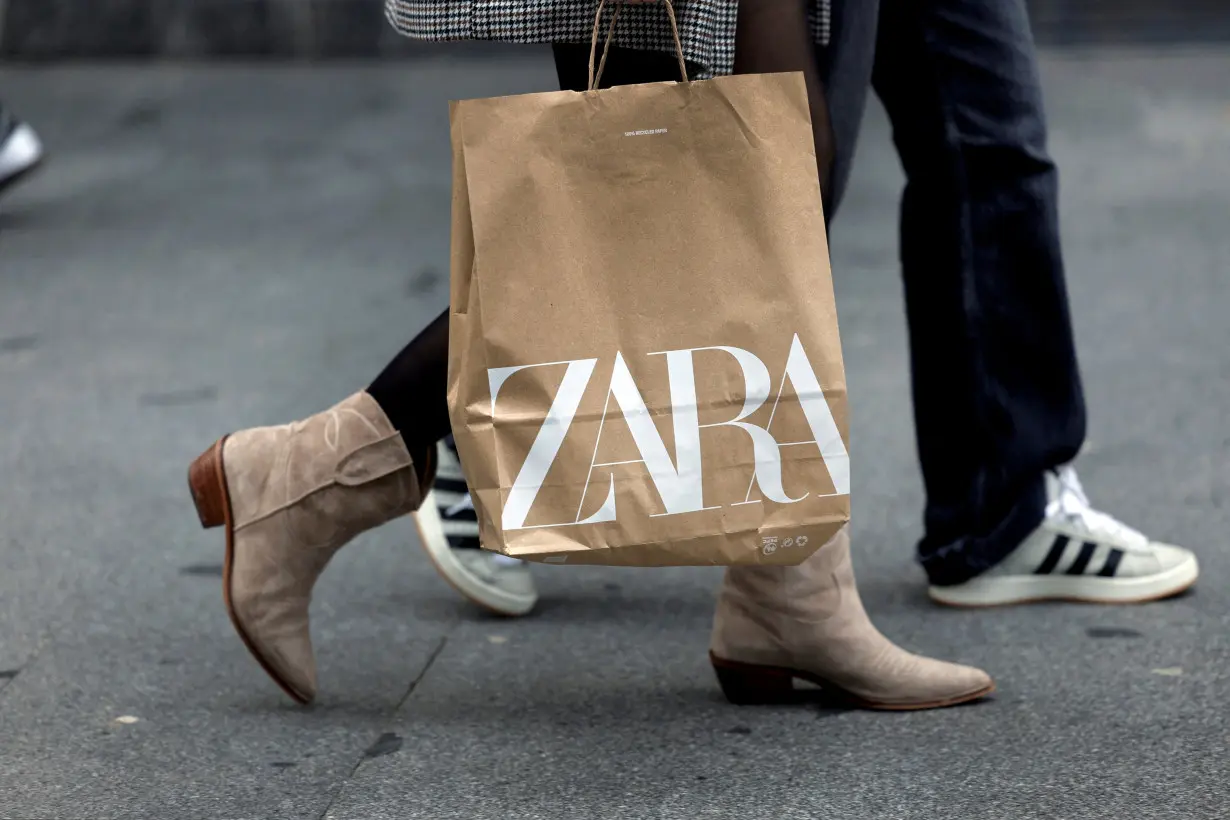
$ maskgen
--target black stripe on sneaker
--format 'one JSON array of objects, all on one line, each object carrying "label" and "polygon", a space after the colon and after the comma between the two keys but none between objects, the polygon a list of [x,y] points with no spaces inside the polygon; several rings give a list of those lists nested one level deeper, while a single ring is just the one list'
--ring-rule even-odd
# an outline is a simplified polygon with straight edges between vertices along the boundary
[{"label": "black stripe on sneaker", "polygon": [[1125,554],[1123,550],[1115,548],[1111,550],[1102,568],[1097,574],[1101,577],[1114,577],[1121,561]]},{"label": "black stripe on sneaker", "polygon": [[468,486],[463,478],[454,479],[437,476],[434,483],[434,488],[448,492],[456,493],[460,495],[468,492]]},{"label": "black stripe on sneaker", "polygon": [[464,522],[473,522],[476,526],[478,520],[476,512],[472,507],[454,511],[449,507],[441,507],[442,518],[447,521]]},{"label": "black stripe on sneaker", "polygon": [[1067,575],[1080,575],[1084,573],[1093,557],[1098,545],[1093,542],[1084,542],[1076,559],[1066,572]]},{"label": "black stripe on sneaker", "polygon": [[[451,517],[442,516],[442,529],[449,546],[454,549],[462,548],[479,549],[480,541],[479,537],[480,529],[475,515],[472,520],[467,520],[460,515]],[[471,515],[472,511],[465,511]]]},{"label": "black stripe on sneaker", "polygon": [[1057,535],[1046,557],[1036,570],[1035,574],[1043,575],[1050,574],[1056,567],[1061,559],[1070,539],[1066,536],[1062,535]]}]

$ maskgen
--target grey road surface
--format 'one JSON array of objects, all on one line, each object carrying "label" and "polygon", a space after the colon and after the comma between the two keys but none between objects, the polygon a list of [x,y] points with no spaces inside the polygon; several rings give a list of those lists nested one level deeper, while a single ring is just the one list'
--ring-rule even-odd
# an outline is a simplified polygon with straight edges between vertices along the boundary
[{"label": "grey road surface", "polygon": [[1227,817],[1230,657],[1230,57],[1223,51],[1090,52],[1048,56],[1044,64],[1055,151],[1063,169],[1063,223],[1073,304],[1092,417],[1082,476],[1097,502],[1132,523],[1198,550],[1204,574],[1197,592],[1170,603],[1109,609],[1054,605],[982,612],[946,612],[928,605],[911,547],[920,530],[921,487],[914,456],[895,234],[895,200],[902,181],[880,112],[873,110],[849,199],[834,231],[835,278],[852,395],[856,564],[869,610],[885,632],[910,648],[985,666],[1001,683],[994,702],[950,711],[899,715],[792,708],[735,708],[722,701],[705,659],[715,571],[541,568],[542,611],[517,623],[484,617],[457,599],[429,568],[406,519],[367,535],[341,553],[321,583],[313,611],[323,696],[313,709],[292,706],[241,648],[221,607],[219,535],[199,529],[184,484],[186,463],[223,431],[300,417],[359,389],[446,300],[449,180],[446,100],[550,89],[555,75],[542,51],[520,58],[431,60],[395,65],[308,67],[49,67],[0,70],[0,94],[40,128],[54,155],[44,173],[0,203],[0,818],[465,818],[800,818],[1115,818]]}]

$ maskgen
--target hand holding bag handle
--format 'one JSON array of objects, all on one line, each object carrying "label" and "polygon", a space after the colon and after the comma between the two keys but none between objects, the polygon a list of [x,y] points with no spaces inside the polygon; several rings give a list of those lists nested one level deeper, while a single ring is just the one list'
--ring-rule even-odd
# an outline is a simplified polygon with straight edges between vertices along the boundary
[{"label": "hand holding bag handle", "polygon": [[[597,90],[607,59],[620,9],[627,3],[638,5],[647,5],[655,0],[615,0],[615,6],[608,29],[600,62],[595,71],[595,62],[599,32],[601,27],[601,19],[608,0],[600,0],[596,13],[591,42],[591,49],[588,67],[588,91]],[[671,27],[683,83],[689,80],[676,18],[671,0],[661,0],[666,9]]]}]

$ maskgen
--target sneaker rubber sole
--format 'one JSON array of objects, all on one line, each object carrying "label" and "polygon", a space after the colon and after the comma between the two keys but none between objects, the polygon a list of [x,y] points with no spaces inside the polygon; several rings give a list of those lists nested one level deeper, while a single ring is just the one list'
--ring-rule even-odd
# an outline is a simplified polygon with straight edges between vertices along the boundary
[{"label": "sneaker rubber sole", "polygon": [[516,617],[528,614],[537,604],[537,596],[516,595],[476,579],[455,557],[443,529],[443,524],[433,494],[429,493],[413,516],[422,546],[441,577],[461,595],[468,600],[494,614],[506,617]]},{"label": "sneaker rubber sole", "polygon": [[1193,556],[1166,571],[1153,575],[1129,578],[1106,578],[1086,576],[1042,575],[1023,575],[976,578],[960,585],[941,587],[929,586],[929,597],[935,602],[952,607],[975,608],[1053,601],[1104,604],[1139,604],[1173,597],[1191,588],[1199,576],[1197,559]]}]

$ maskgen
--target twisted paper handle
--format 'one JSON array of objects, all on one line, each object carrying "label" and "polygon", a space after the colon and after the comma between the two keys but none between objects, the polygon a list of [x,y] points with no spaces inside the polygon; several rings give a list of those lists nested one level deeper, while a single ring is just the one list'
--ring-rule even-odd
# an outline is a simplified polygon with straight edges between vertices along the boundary
[{"label": "twisted paper handle", "polygon": [[[590,91],[596,90],[606,64],[619,12],[624,4],[623,0],[615,0],[615,6],[608,29],[601,58],[595,70],[595,62],[602,15],[608,0],[600,0],[596,13],[591,42],[591,49],[588,67],[588,87]],[[688,82],[687,69],[675,14],[671,0],[661,0],[667,11],[676,48],[676,55],[678,59],[682,80]]]}]

